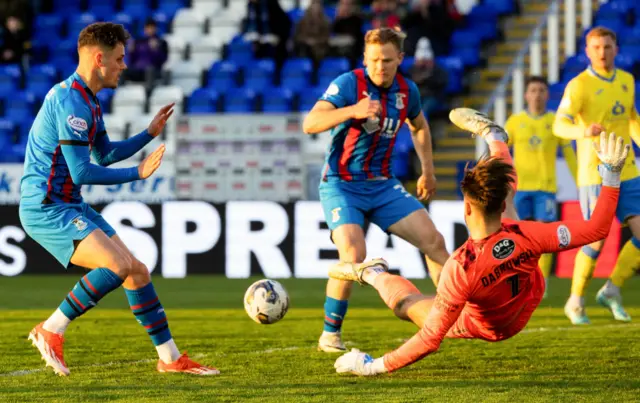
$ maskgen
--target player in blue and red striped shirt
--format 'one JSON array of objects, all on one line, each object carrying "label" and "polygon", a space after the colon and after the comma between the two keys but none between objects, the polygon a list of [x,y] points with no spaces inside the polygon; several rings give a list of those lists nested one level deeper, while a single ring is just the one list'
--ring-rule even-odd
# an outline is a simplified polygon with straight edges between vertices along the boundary
[{"label": "player in blue and red striped shirt", "polygon": [[[365,37],[364,69],[355,69],[336,78],[304,120],[304,133],[315,134],[331,129],[332,142],[327,154],[320,187],[320,196],[327,223],[332,232],[332,239],[338,249],[341,262],[361,264],[367,256],[363,228],[366,218],[383,230],[401,237],[416,246],[426,257],[432,279],[437,284],[439,273],[448,256],[442,235],[437,231],[422,203],[408,193],[392,173],[391,160],[397,132],[405,122],[409,125],[416,151],[422,166],[422,174],[418,180],[417,193],[421,200],[429,198],[436,188],[432,158],[431,138],[428,124],[422,112],[419,92],[415,84],[397,71],[402,61],[404,34],[394,29],[382,28],[369,31]],[[324,331],[319,342],[319,349],[328,352],[346,351],[341,336],[341,329],[353,283],[329,278],[325,308]]]},{"label": "player in blue and red striped shirt", "polygon": [[[203,366],[180,354],[172,338],[164,310],[155,292],[147,267],[135,258],[109,224],[81,198],[82,184],[119,184],[147,178],[159,167],[165,148],[163,144],[138,166],[127,168],[106,168],[111,164],[129,158],[160,134],[173,111],[173,104],[162,107],[147,129],[123,142],[111,142],[106,132],[98,99],[95,95],[103,88],[115,88],[126,65],[124,61],[124,47],[130,36],[121,24],[97,23],[88,26],[80,33],[78,41],[79,64],[75,73],[64,81],[54,86],[47,95],[29,133],[23,176],[21,181],[20,220],[27,234],[47,250],[67,269],[70,263],[90,270],[75,286],[52,315],[30,332],[29,338],[39,350],[47,365],[61,376],[70,374],[63,356],[64,332],[70,322],[92,308],[104,296],[122,285],[135,317],[146,330],[160,355],[157,368],[161,372],[183,372],[204,375],[219,374],[216,369]],[[90,155],[94,157],[97,165],[91,162]]]}]

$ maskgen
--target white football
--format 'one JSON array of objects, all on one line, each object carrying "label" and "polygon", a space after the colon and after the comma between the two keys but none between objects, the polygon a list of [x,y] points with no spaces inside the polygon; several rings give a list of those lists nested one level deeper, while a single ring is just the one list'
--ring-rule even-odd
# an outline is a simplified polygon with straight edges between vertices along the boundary
[{"label": "white football", "polygon": [[272,324],[277,322],[283,318],[288,311],[289,303],[289,297],[287,292],[283,286],[278,282],[270,279],[262,279],[252,284],[247,290],[244,296],[244,306],[247,313],[251,319],[260,324]]}]

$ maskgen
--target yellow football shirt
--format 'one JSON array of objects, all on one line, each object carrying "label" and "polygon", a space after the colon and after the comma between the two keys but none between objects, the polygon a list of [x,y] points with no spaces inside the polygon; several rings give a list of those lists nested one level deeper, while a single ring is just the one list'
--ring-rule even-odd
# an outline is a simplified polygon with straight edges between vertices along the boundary
[{"label": "yellow football shirt", "polygon": [[[559,123],[557,120],[553,130],[558,137],[570,138],[562,127],[562,120],[576,124],[584,131],[590,124],[597,123],[602,125],[607,133],[614,133],[624,139],[625,144],[631,144],[630,129],[630,122],[636,119],[637,114],[634,101],[635,89],[633,75],[617,68],[608,78],[600,74],[590,67],[570,81],[565,90],[558,112]],[[583,138],[577,138],[578,186],[596,185],[601,183],[601,179],[597,171],[599,160],[592,146],[593,141],[599,141],[599,137]],[[638,170],[635,164],[635,155],[631,150],[623,168],[621,179],[624,181],[638,177]]]},{"label": "yellow football shirt", "polygon": [[526,111],[522,111],[509,117],[505,125],[505,129],[509,136],[509,144],[513,147],[514,163],[518,178],[518,191],[539,191],[556,193],[557,189],[556,176],[556,155],[558,146],[571,147],[571,141],[559,138],[554,135],[552,129],[555,116],[552,111],[538,116],[533,116]]}]

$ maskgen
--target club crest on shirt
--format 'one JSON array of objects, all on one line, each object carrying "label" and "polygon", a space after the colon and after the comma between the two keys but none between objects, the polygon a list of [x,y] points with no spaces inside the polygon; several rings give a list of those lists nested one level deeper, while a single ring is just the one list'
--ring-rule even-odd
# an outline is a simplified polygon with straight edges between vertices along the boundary
[{"label": "club crest on shirt", "polygon": [[504,238],[495,244],[492,249],[492,253],[493,257],[497,259],[502,260],[506,259],[514,253],[516,245],[514,241],[508,238]]},{"label": "club crest on shirt", "polygon": [[81,217],[78,217],[71,221],[76,227],[78,231],[82,231],[87,228],[87,224],[88,225],[85,221],[83,221]]},{"label": "club crest on shirt", "polygon": [[69,115],[67,118],[67,122],[70,127],[75,130],[80,131],[86,131],[88,128],[88,123],[83,119],[79,117],[75,117],[74,115]]},{"label": "club crest on shirt", "polygon": [[332,216],[332,222],[335,223],[339,221],[340,219],[340,215],[339,213],[341,209],[341,207],[338,207],[331,210]]},{"label": "club crest on shirt", "polygon": [[396,93],[396,106],[395,104],[396,109],[401,110],[405,108],[404,100],[405,96],[405,94],[400,93]]}]

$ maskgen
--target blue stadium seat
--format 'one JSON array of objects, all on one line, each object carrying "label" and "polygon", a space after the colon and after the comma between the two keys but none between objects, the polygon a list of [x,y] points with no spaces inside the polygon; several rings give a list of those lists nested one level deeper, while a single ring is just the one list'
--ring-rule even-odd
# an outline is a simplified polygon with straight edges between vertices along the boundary
[{"label": "blue stadium seat", "polygon": [[464,73],[464,65],[462,61],[459,57],[451,56],[445,57],[436,57],[436,63],[448,71],[448,82],[446,90],[447,94],[456,94],[462,92],[463,88],[462,81]]},{"label": "blue stadium seat", "polygon": [[514,13],[516,11],[515,6],[515,1],[511,0],[485,0],[485,4],[492,6],[498,13],[500,15],[506,15]]},{"label": "blue stadium seat", "polygon": [[262,95],[263,106],[262,110],[266,113],[286,113],[292,111],[293,97],[293,93],[291,90],[284,88],[266,88]]},{"label": "blue stadium seat", "polygon": [[58,79],[58,75],[55,66],[48,64],[44,64],[42,65],[35,65],[30,68],[26,75],[26,89],[37,97],[44,97]]},{"label": "blue stadium seat", "polygon": [[616,57],[615,62],[615,66],[627,71],[631,70],[636,61],[640,61],[639,55],[631,51],[631,49],[627,50],[626,48],[621,48],[619,53]]},{"label": "blue stadium seat", "polygon": [[475,32],[466,29],[464,30],[458,30],[453,33],[451,39],[451,48],[453,50],[450,56],[455,56],[460,58],[466,67],[479,65],[480,60],[479,50],[481,39]]},{"label": "blue stadium seat", "polygon": [[624,2],[610,1],[607,3],[601,4],[596,14],[596,20],[602,20],[600,21],[611,20],[615,20],[622,21],[623,15],[631,9],[630,5]]},{"label": "blue stadium seat", "polygon": [[25,124],[33,120],[34,114],[34,108],[35,98],[33,94],[26,92],[18,92],[11,95],[11,97],[5,98],[4,104],[5,108],[4,107],[5,116],[11,119],[18,124]]},{"label": "blue stadium seat", "polygon": [[217,112],[217,107],[220,97],[219,92],[212,88],[201,88],[196,90],[195,90],[187,100],[187,105],[186,109],[187,113],[196,114],[208,114]]},{"label": "blue stadium seat", "polygon": [[122,11],[130,16],[135,19],[139,19],[146,18],[150,14],[151,6],[151,0],[127,0],[123,2],[123,6]]},{"label": "blue stadium seat", "polygon": [[63,16],[65,15],[68,16],[74,13],[79,13],[82,8],[82,0],[53,0],[53,8],[55,12]]},{"label": "blue stadium seat", "polygon": [[266,88],[270,87],[274,84],[275,72],[275,62],[271,59],[260,59],[249,66],[245,66],[244,79],[244,83],[245,87],[254,89],[259,92]]},{"label": "blue stadium seat", "polygon": [[115,7],[114,2],[107,1],[101,0],[88,0],[87,9],[99,19],[102,20],[109,20],[114,13],[115,15]]},{"label": "blue stadium seat", "polygon": [[98,92],[96,95],[99,100],[101,109],[103,113],[111,113],[111,102],[113,97],[115,93],[115,90],[106,88]]},{"label": "blue stadium seat", "polygon": [[[169,31],[169,27],[171,23],[173,16],[166,13],[162,11],[157,11],[152,14],[151,18],[155,21],[157,28],[159,34],[163,34]],[[140,20],[139,26],[140,30],[140,35],[144,34],[143,33],[143,26],[144,21]]]},{"label": "blue stadium seat", "polygon": [[337,11],[337,7],[336,6],[326,5],[328,6],[324,6],[324,12],[327,17],[332,21],[334,21],[336,16]]},{"label": "blue stadium seat", "polygon": [[556,100],[560,101],[564,93],[564,91],[566,87],[566,83],[562,82],[559,82],[554,84],[550,85],[549,90],[549,101]]},{"label": "blue stadium seat", "polygon": [[236,35],[228,45],[228,50],[227,59],[243,65],[248,65],[252,62],[253,58],[253,46],[251,43],[244,40],[241,35]]},{"label": "blue stadium seat", "polygon": [[125,12],[120,12],[115,15],[113,19],[113,22],[120,24],[122,24],[125,28],[132,36],[135,35],[135,21],[133,16]]},{"label": "blue stadium seat", "polygon": [[21,84],[22,76],[22,72],[19,65],[0,65],[0,97],[4,98],[8,95],[12,95],[19,90]]},{"label": "blue stadium seat", "polygon": [[294,8],[287,12],[287,14],[292,22],[292,26],[295,27],[302,17],[304,16],[305,10],[301,8]]},{"label": "blue stadium seat", "polygon": [[411,56],[405,56],[399,68],[400,72],[405,75],[409,75],[411,67],[415,64],[415,57]]},{"label": "blue stadium seat", "polygon": [[579,74],[586,69],[589,64],[588,58],[583,54],[580,54],[570,57],[566,60],[562,70],[561,80],[564,82],[568,81]]},{"label": "blue stadium seat", "polygon": [[348,59],[343,57],[336,58],[327,58],[322,61],[319,67],[318,72],[318,86],[322,87],[326,87],[336,78],[340,75],[350,70],[350,63]]},{"label": "blue stadium seat", "polygon": [[34,25],[35,29],[33,31],[33,39],[49,42],[56,42],[61,36],[62,28],[65,20],[59,15],[53,14],[40,14],[35,16]]},{"label": "blue stadium seat", "polygon": [[307,88],[300,92],[299,97],[299,101],[298,110],[301,112],[306,112],[310,111],[323,94],[327,87],[313,87],[311,88]]},{"label": "blue stadium seat", "polygon": [[73,15],[69,16],[67,39],[76,40],[78,36],[82,29],[88,25],[97,21],[97,19],[95,15],[91,13],[81,13],[83,14]]},{"label": "blue stadium seat", "polygon": [[251,89],[244,88],[235,90],[227,91],[224,95],[224,101],[223,106],[224,112],[231,113],[249,113],[255,111],[256,92]]},{"label": "blue stadium seat", "polygon": [[77,67],[77,62],[73,56],[66,54],[60,54],[56,55],[50,59],[50,63],[55,66],[58,71],[63,79],[65,79],[74,73]]},{"label": "blue stadium seat", "polygon": [[157,10],[166,14],[170,19],[174,19],[173,18],[178,10],[187,6],[186,1],[182,0],[158,0],[158,5]]},{"label": "blue stadium seat", "polygon": [[290,89],[295,92],[304,88],[309,87],[310,79],[313,69],[313,65],[310,59],[304,58],[291,58],[285,62],[282,71],[281,79],[282,81],[282,86]]},{"label": "blue stadium seat", "polygon": [[212,88],[222,93],[226,93],[229,89],[238,87],[237,82],[237,77],[239,69],[238,65],[232,61],[221,61],[214,63],[207,73],[208,88]]},{"label": "blue stadium seat", "polygon": [[478,4],[472,8],[471,12],[465,17],[469,25],[469,30],[475,32],[475,35],[479,35],[481,40],[492,40],[497,38],[498,30],[498,12],[493,6],[486,4]]}]

